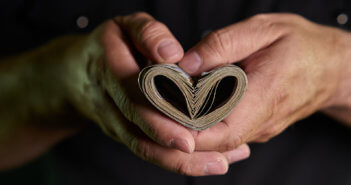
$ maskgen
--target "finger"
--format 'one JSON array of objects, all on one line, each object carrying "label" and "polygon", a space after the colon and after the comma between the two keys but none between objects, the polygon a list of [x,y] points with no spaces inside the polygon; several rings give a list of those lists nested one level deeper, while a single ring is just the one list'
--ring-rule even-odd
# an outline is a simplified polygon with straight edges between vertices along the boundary
[{"label": "finger", "polygon": [[233,150],[225,152],[223,154],[227,159],[227,160],[229,163],[230,164],[243,160],[249,157],[250,155],[250,149],[248,145],[247,144],[243,144]]},{"label": "finger", "polygon": [[192,152],[194,149],[194,140],[190,132],[186,129],[163,115],[149,106],[137,102],[137,100],[144,96],[138,91],[137,80],[133,77],[139,72],[139,68],[135,61],[132,53],[126,44],[121,38],[121,33],[118,27],[114,23],[108,22],[110,28],[106,30],[102,39],[104,44],[106,47],[105,56],[109,66],[106,77],[104,86],[107,88],[108,93],[117,105],[119,109],[123,110],[125,117],[130,121],[136,124],[147,135],[153,140],[164,146],[175,148],[185,152]]},{"label": "finger", "polygon": [[136,149],[132,149],[137,155],[148,161],[153,161],[160,166],[172,171],[182,174],[194,176],[213,175],[225,174],[228,169],[228,162],[225,156],[218,152],[194,152],[190,154],[182,152],[178,150],[163,147],[146,139],[139,139],[134,141],[134,142],[138,144],[134,144],[135,148]]},{"label": "finger", "polygon": [[222,29],[213,32],[208,35],[201,41],[186,53],[183,59],[179,63],[179,65],[183,70],[192,75],[198,75],[202,72],[207,71],[217,66],[230,63],[237,62],[249,56],[259,50],[268,46],[285,35],[288,31],[285,26],[281,25],[282,24],[272,22],[269,15],[259,15],[239,23],[231,25]]},{"label": "finger", "polygon": [[124,37],[122,32],[119,26],[112,21],[107,21],[103,27],[101,35],[101,41],[104,48],[104,58],[107,63],[108,68],[113,75],[118,79],[122,79],[127,78],[136,74],[140,71],[139,67],[135,60],[132,52],[127,44],[123,39]]},{"label": "finger", "polygon": [[[115,123],[110,125],[115,128],[107,128],[109,136],[123,143],[137,155],[145,160],[156,164],[162,167],[175,172],[192,176],[213,175],[223,174],[227,172],[228,168],[228,162],[226,158],[223,154],[216,152],[195,152],[191,154],[186,153],[173,149],[164,147],[146,138],[142,132],[125,118],[119,110],[112,111],[112,107],[109,111],[103,110],[100,122]],[[109,125],[105,123],[101,125]]]},{"label": "finger", "polygon": [[[262,92],[261,85],[263,84],[252,80],[252,75],[249,75],[248,78],[251,83],[242,99],[239,103],[233,110],[224,120],[209,128],[198,133],[194,133],[195,145],[195,150],[198,151],[210,150],[221,151],[227,151],[232,150],[245,143],[247,143],[249,138],[252,133],[255,133],[256,129],[259,129],[259,125],[267,120],[270,115],[266,113],[271,110],[267,108],[267,104],[264,102],[268,101],[264,94],[258,93],[256,92]],[[259,104],[256,102],[261,102]]]},{"label": "finger", "polygon": [[171,148],[176,148],[184,152],[191,153],[195,150],[195,142],[193,137],[191,133],[183,126],[171,119],[162,114],[157,110],[146,107],[141,106],[137,106],[137,111],[143,118],[146,123],[139,126],[142,127],[146,126],[149,128],[142,128],[142,130],[148,130],[147,133],[151,133],[151,138],[155,138],[156,141],[164,146],[173,147]]},{"label": "finger", "polygon": [[136,47],[143,55],[152,60],[159,63],[173,63],[177,62],[182,58],[184,53],[183,49],[177,40],[170,31],[162,22],[156,21],[153,17],[146,13],[135,13],[131,15],[121,17],[117,17],[114,19],[128,34]]}]

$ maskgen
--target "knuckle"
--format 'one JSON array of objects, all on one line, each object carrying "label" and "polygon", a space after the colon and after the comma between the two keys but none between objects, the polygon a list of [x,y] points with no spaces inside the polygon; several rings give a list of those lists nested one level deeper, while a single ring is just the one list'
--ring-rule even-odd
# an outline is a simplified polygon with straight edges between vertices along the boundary
[{"label": "knuckle", "polygon": [[151,16],[151,15],[145,12],[136,12],[129,15],[129,17],[133,19],[148,18],[152,17]]},{"label": "knuckle", "polygon": [[153,120],[147,119],[148,114],[146,113],[142,110],[136,110],[135,112],[134,110],[136,117],[135,115],[134,123],[149,137],[153,140],[162,144],[170,143],[166,141],[172,140],[171,139],[170,136],[161,132],[154,127],[155,123],[158,120]]},{"label": "knuckle", "polygon": [[137,123],[137,124],[145,134],[153,140],[163,145],[166,145],[170,142],[166,142],[170,140],[171,139],[165,138],[163,138],[161,134],[147,123],[144,121],[142,120]]},{"label": "knuckle", "polygon": [[92,32],[91,37],[94,40],[96,40],[102,43],[105,43],[110,41],[111,40],[111,36],[116,34],[116,30],[117,31],[117,35],[120,35],[121,33],[116,24],[114,21],[115,20],[110,20],[101,25],[96,29]]},{"label": "knuckle", "polygon": [[152,149],[151,151],[150,146],[151,145],[147,144],[141,142],[139,145],[139,153],[143,159],[147,160],[148,161],[152,160],[153,158]]},{"label": "knuckle", "polygon": [[141,154],[143,157],[145,159],[149,161],[150,159],[151,161],[153,156],[152,154],[152,150],[150,149],[150,145],[146,144],[141,144],[140,146],[140,150]]},{"label": "knuckle", "polygon": [[221,30],[217,30],[208,34],[205,38],[205,44],[209,50],[210,53],[218,56],[221,57],[225,54],[226,49],[231,46],[231,41],[229,37],[226,33]]},{"label": "knuckle", "polygon": [[275,14],[257,14],[250,18],[249,21],[253,24],[251,25],[256,26],[262,29],[263,28],[267,29],[272,28],[273,28],[277,25],[276,23],[278,22]]},{"label": "knuckle", "polygon": [[182,160],[177,160],[176,164],[175,165],[175,172],[176,172],[183,175],[192,175],[192,171],[190,163],[186,161]]},{"label": "knuckle", "polygon": [[255,15],[250,18],[249,19],[249,20],[254,22],[263,24],[268,23],[274,23],[279,22],[286,19],[289,20],[294,17],[296,17],[296,15],[291,13],[260,13]]},{"label": "knuckle", "polygon": [[152,19],[151,15],[147,14],[149,13],[143,12],[136,12],[128,15],[122,16],[117,16],[112,19],[118,24],[127,25],[131,23],[135,22],[139,20],[145,20]]},{"label": "knuckle", "polygon": [[242,144],[244,140],[242,135],[241,134],[237,134],[237,136],[236,134],[234,138],[233,136],[232,142],[234,146],[235,147],[231,149],[233,149]]},{"label": "knuckle", "polygon": [[257,14],[249,19],[250,22],[255,30],[258,30],[263,31],[268,33],[265,35],[274,35],[278,36],[283,35],[292,31],[292,28],[288,22],[281,19],[281,17],[284,15],[274,14]]},{"label": "knuckle", "polygon": [[215,44],[216,48],[220,49],[218,50],[222,50],[225,48],[223,47],[225,44],[225,34],[220,31],[222,30],[218,30],[214,31],[210,33],[209,32],[208,39],[213,43],[211,44]]},{"label": "knuckle", "polygon": [[162,23],[158,21],[154,20],[152,20],[145,22],[141,27],[139,33],[139,38],[138,38],[140,41],[145,43],[159,36],[159,35],[163,33],[159,31],[162,30],[164,30],[166,26]]},{"label": "knuckle", "polygon": [[283,16],[285,20],[292,21],[301,21],[306,20],[304,17],[298,14],[292,13],[285,13],[281,15]]},{"label": "knuckle", "polygon": [[222,151],[229,151],[234,149],[236,145],[234,142],[227,142],[223,147],[221,150]]},{"label": "knuckle", "polygon": [[243,137],[239,134],[235,134],[237,135],[233,135],[229,141],[225,143],[225,144],[220,147],[220,151],[229,151],[234,149],[243,143]]},{"label": "knuckle", "polygon": [[250,20],[256,22],[262,23],[265,22],[272,20],[271,19],[272,14],[257,14],[253,16],[248,20]]},{"label": "knuckle", "polygon": [[152,160],[153,155],[152,154],[152,150],[150,149],[150,145],[144,142],[143,142],[136,138],[132,138],[129,142],[129,146],[132,151],[137,155],[141,157],[142,159],[147,160],[147,161]]},{"label": "knuckle", "polygon": [[138,154],[139,143],[137,139],[135,138],[129,138],[131,139],[127,140],[127,143],[125,143],[131,150],[132,151],[136,154]]}]

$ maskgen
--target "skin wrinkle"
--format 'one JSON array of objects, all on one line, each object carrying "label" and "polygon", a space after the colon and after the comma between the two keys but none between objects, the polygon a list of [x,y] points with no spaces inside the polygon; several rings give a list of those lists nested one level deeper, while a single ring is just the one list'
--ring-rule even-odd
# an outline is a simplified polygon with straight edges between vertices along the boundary
[{"label": "skin wrinkle", "polygon": [[[174,139],[173,138],[169,139],[165,139],[163,142],[162,138],[164,137],[160,137],[160,134],[162,134],[158,132],[154,129],[148,126],[147,127],[148,123],[148,122],[144,120],[143,119],[144,124],[142,124],[142,130],[146,131],[147,134],[148,132],[148,136],[152,138],[154,138],[158,141],[162,142],[167,146],[171,146],[167,144],[170,144],[170,140]],[[141,115],[143,115],[143,113],[138,113]]]},{"label": "skin wrinkle", "polygon": [[[143,30],[148,19],[154,19],[143,12],[130,16],[119,17],[106,22],[89,35],[73,36],[69,39],[60,38],[45,46],[48,50],[34,50],[31,54],[39,56],[35,62],[50,61],[59,67],[49,69],[37,62],[24,80],[39,72],[45,71],[49,78],[55,81],[57,77],[63,78],[53,85],[63,85],[65,99],[90,119],[95,121],[108,136],[123,143],[135,154],[148,161],[167,169],[188,175],[204,175],[204,167],[210,163],[221,161],[223,170],[228,168],[227,155],[242,143],[257,141],[266,141],[279,133],[297,120],[301,119],[326,106],[336,106],[340,110],[350,110],[351,105],[345,105],[348,93],[344,92],[350,85],[334,81],[349,79],[350,69],[346,63],[351,56],[348,48],[351,48],[350,34],[327,27],[312,23],[299,16],[288,14],[272,14],[258,15],[215,32],[218,36],[207,37],[190,50],[198,53],[204,62],[199,72],[230,62],[243,61],[241,65],[248,74],[249,87],[241,102],[224,121],[202,132],[193,132],[169,120],[146,103],[138,100],[132,92],[139,92],[137,84],[131,83],[133,77],[140,69],[136,61],[135,53],[149,53],[143,56],[152,59],[157,63],[163,62],[153,52],[157,45],[159,37],[171,39],[175,39],[168,29],[163,29],[164,24],[150,25],[145,26],[151,31]],[[187,153],[168,147],[170,140],[181,138],[188,142],[194,142],[195,151]],[[39,148],[49,147],[56,143],[48,138]],[[26,115],[31,108],[23,107],[20,112],[12,111],[18,115]],[[39,104],[31,107],[39,108],[38,112],[49,110],[54,110]],[[56,104],[57,97],[50,97],[50,106],[55,108]],[[33,97],[45,103],[47,97]],[[346,119],[335,113],[329,113],[340,119]],[[142,34],[147,39],[142,41],[137,36]],[[343,57],[335,55],[336,50],[342,52]],[[28,96],[36,88],[28,88]],[[338,114],[350,115],[350,111],[345,113],[338,111]],[[57,92],[54,90],[42,89],[46,92]],[[13,156],[9,153],[3,160]],[[40,76],[32,81],[39,82]],[[334,83],[336,90],[330,88]],[[221,154],[222,150],[231,150]],[[55,71],[61,69],[62,73]],[[63,138],[67,136],[57,135]],[[34,144],[40,144],[40,140]]]},{"label": "skin wrinkle", "polygon": [[[207,38],[208,41],[209,39],[211,34],[209,34],[209,35],[205,37],[204,46],[202,47],[206,48],[207,47],[206,51],[209,53],[207,54],[213,56],[218,56],[214,58],[216,58],[221,57],[221,53],[216,49],[216,44],[215,46],[216,41],[212,41],[212,40],[209,42],[205,42]],[[201,59],[201,61],[204,61],[204,57],[200,55]]]},{"label": "skin wrinkle", "polygon": [[[218,151],[223,152],[231,150],[235,148],[237,148],[236,147],[235,143],[239,143],[233,140],[235,139],[231,139],[232,135],[228,135],[228,133],[223,133],[226,135],[218,136],[216,137],[221,137],[221,141],[222,139],[224,144],[223,144],[219,146],[215,146],[215,149]],[[207,148],[205,140],[206,139],[210,139],[207,137],[205,135],[207,133],[197,131],[198,135],[195,138],[196,143],[204,143],[204,147],[203,145],[198,145],[197,147],[197,151],[209,151]],[[222,125],[225,127],[229,127],[224,125],[226,125],[224,121],[223,121],[219,123],[223,123]],[[215,132],[213,131],[208,131],[211,132]],[[205,138],[204,140],[204,136],[205,136]]]},{"label": "skin wrinkle", "polygon": [[[225,31],[217,30],[218,31],[214,31],[209,34],[208,35],[208,40],[210,40],[215,43],[209,45],[208,47],[211,48],[214,53],[221,58],[229,59],[228,58],[230,57],[223,57],[221,56],[228,54],[225,52],[229,47],[229,50],[233,50],[230,48],[233,48],[229,41],[230,41],[230,38],[228,38],[228,34],[226,34]],[[233,61],[227,60],[223,62],[226,64],[232,63],[231,62]],[[224,33],[222,33],[223,31]]]},{"label": "skin wrinkle", "polygon": [[148,45],[149,41],[155,40],[155,38],[159,37],[164,34],[157,31],[165,27],[166,26],[159,22],[154,20],[149,20],[151,21],[146,22],[143,26],[141,30],[138,34],[138,40],[146,46]]},{"label": "skin wrinkle", "polygon": [[[287,113],[294,114],[298,114],[291,117],[297,117],[293,119],[285,126],[274,126],[272,131],[271,126],[265,135],[277,135],[276,131],[281,131],[298,118],[302,120],[301,116],[305,117],[318,109],[324,100],[323,95],[330,93],[316,86],[320,83],[321,76],[317,76],[321,73],[320,66],[312,68],[315,71],[309,72],[313,75],[309,78],[316,80],[307,81],[307,85],[303,87],[307,96],[297,96],[300,100],[291,100],[290,96],[293,97],[301,93],[296,90],[289,93],[287,92],[280,94],[278,88],[272,89],[269,87],[264,86],[265,90],[261,92],[272,92],[273,94],[266,93],[261,99],[265,102],[271,102],[271,108],[266,110],[266,115],[268,112],[268,118],[262,122],[267,122],[267,120],[271,120],[279,114],[281,107],[285,107],[284,102],[289,102],[296,105]],[[246,59],[242,65],[248,74],[249,84],[252,85],[251,77],[253,77],[252,73],[258,74],[262,72],[266,74],[265,79],[270,76],[272,80],[268,80],[271,87],[275,87],[283,82],[274,83],[277,78],[276,74],[280,74],[280,69],[284,69],[284,66],[288,66],[290,65],[287,61],[276,71],[270,71],[271,75],[266,71],[254,71],[260,68],[267,69],[267,65],[262,58],[256,56],[262,56],[267,57],[266,52],[267,54],[275,50],[270,50],[262,52],[258,55],[249,57],[255,58],[256,61],[261,63],[253,64],[251,60]],[[290,78],[298,84],[306,79],[306,76],[300,75],[296,71],[306,71],[306,69],[311,69],[310,66],[321,57],[324,59],[316,50],[309,51],[301,49],[307,53],[301,53],[301,56],[309,56],[309,58],[294,59],[300,62],[299,63],[300,67],[289,71],[293,74],[297,76]],[[289,43],[294,42],[295,37],[289,37],[289,35],[284,35],[284,37],[279,39],[279,41],[275,41],[274,44],[270,44],[267,48],[280,47],[284,43]],[[310,41],[303,39],[305,35],[301,35],[302,43],[314,43],[314,40],[309,39]],[[293,31],[289,28],[285,33],[294,34],[300,34],[299,32]],[[271,125],[282,124],[274,121],[269,121],[267,127]],[[251,64],[252,70],[246,65],[245,67],[245,63]],[[274,24],[269,23],[267,27],[273,27]],[[271,101],[264,97],[274,97]],[[206,42],[202,47],[206,48]],[[270,57],[276,58],[276,56],[272,56]],[[282,75],[282,79],[286,78]],[[231,144],[227,144],[224,146],[228,146]],[[287,59],[290,56],[286,55]],[[266,139],[274,136],[269,136]],[[289,50],[293,51],[293,49],[287,49]],[[317,98],[317,101],[313,100]],[[316,92],[312,91],[316,90]]]},{"label": "skin wrinkle", "polygon": [[[123,30],[131,39],[134,47],[138,50],[148,58],[154,61],[163,63],[165,62],[169,62],[173,63],[178,61],[183,55],[183,51],[180,45],[174,37],[170,32],[166,25],[156,20],[149,15],[145,13],[140,13],[135,13],[129,16],[126,16],[122,18],[114,18],[116,24],[120,24]],[[167,59],[165,59],[159,55],[158,50],[158,45],[165,40],[170,40],[179,46],[179,53],[172,57]]]},{"label": "skin wrinkle", "polygon": [[[138,111],[133,111],[139,109],[137,105],[129,106],[129,105],[133,103],[128,100],[129,98],[130,97],[126,96],[124,97],[120,97],[120,99],[116,101],[115,101],[118,106],[119,104],[120,109],[124,111],[128,119],[132,122],[137,124],[144,132],[148,134],[148,136],[161,143],[162,144],[166,145],[170,142],[164,140],[166,135],[162,134],[163,138],[159,139],[161,135],[155,131],[153,127],[150,127],[148,123],[143,119],[140,116],[137,112]],[[114,94],[118,94],[118,92],[122,92],[127,95],[131,93],[127,91],[124,91],[128,89],[122,89],[122,85],[118,85],[118,88],[114,87],[111,88],[114,89],[110,94],[113,96]],[[130,86],[129,82],[126,87]],[[130,77],[125,77],[123,78],[127,79]],[[108,59],[109,61],[113,61],[114,60]],[[112,85],[113,84],[113,80],[111,80]],[[109,85],[107,85],[108,90],[109,89]],[[108,79],[112,79],[109,76]],[[140,97],[144,97],[141,94]],[[132,115],[130,114],[133,113]]]},{"label": "skin wrinkle", "polygon": [[[286,98],[285,97],[285,99],[286,99]],[[267,134],[266,133],[266,135],[267,135]]]},{"label": "skin wrinkle", "polygon": [[[261,128],[256,133],[257,136],[253,139],[250,139],[250,141],[261,142],[266,142],[273,137],[281,133],[280,131],[282,131],[287,128],[290,124],[296,121],[298,116],[296,116],[296,112],[300,110],[294,110],[296,111],[292,114],[288,113],[283,113],[283,112],[276,115],[281,115],[275,119],[270,119],[265,122]],[[272,130],[271,125],[275,125],[272,132]],[[255,136],[253,135],[251,135],[251,138]],[[280,123],[278,124],[273,124],[275,123]]]},{"label": "skin wrinkle", "polygon": [[[134,113],[135,108],[128,105],[132,104],[126,99],[129,99],[125,96],[122,95],[126,93],[116,93],[124,91],[122,87],[120,86],[116,86],[118,85],[113,82],[115,80],[111,80],[115,77],[111,77],[110,72],[108,71],[106,76],[108,77],[106,79],[111,83],[109,83],[105,85],[111,91],[110,94],[119,94],[119,96],[115,98],[119,98],[117,99],[115,99],[115,103],[117,103],[118,107],[125,111],[125,115],[128,119],[134,123],[138,123],[143,122],[136,114],[131,114]],[[147,131],[149,128],[144,126],[144,124],[139,124],[145,127],[143,127],[142,128]],[[112,85],[112,86],[109,84],[115,84],[115,86]],[[129,51],[127,55],[130,55]],[[107,51],[110,49],[106,49]],[[150,134],[153,132],[149,132]],[[112,97],[114,97],[113,95]]]},{"label": "skin wrinkle", "polygon": [[242,137],[247,135],[245,134],[235,133],[237,134],[234,134],[230,135],[229,139],[227,139],[229,140],[223,143],[227,143],[218,147],[218,150],[223,152],[232,150],[236,148],[242,144],[246,142],[243,141],[247,141],[245,140],[247,139]]},{"label": "skin wrinkle", "polygon": [[175,164],[174,169],[176,169],[176,171],[180,174],[184,175],[188,174],[192,174],[192,169],[190,165],[189,166],[190,162],[189,160],[191,159],[187,159],[186,161],[182,161],[182,159],[178,159],[178,160]]}]

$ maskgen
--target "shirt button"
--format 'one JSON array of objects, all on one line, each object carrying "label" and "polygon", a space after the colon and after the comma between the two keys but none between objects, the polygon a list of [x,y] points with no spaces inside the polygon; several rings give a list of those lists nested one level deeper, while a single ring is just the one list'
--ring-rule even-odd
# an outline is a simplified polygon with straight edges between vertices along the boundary
[{"label": "shirt button", "polygon": [[349,19],[347,14],[343,13],[340,13],[337,17],[336,19],[338,24],[340,25],[344,25],[348,22],[348,18]]},{"label": "shirt button", "polygon": [[83,29],[87,27],[89,23],[89,19],[85,16],[79,16],[76,21],[77,27]]}]

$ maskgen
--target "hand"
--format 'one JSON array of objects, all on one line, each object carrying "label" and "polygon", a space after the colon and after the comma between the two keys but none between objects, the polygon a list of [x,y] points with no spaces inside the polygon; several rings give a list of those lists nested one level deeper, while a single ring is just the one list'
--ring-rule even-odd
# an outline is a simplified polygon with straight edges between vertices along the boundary
[{"label": "hand", "polygon": [[[137,13],[131,15],[115,18],[106,22],[74,46],[68,55],[65,78],[71,101],[83,114],[97,122],[100,127],[110,136],[116,140],[122,142],[136,154],[146,160],[171,170],[188,175],[199,175],[222,174],[226,172],[229,163],[248,157],[249,149],[247,145],[243,145],[235,149],[221,153],[213,151],[194,152],[194,138],[189,130],[160,113],[148,104],[138,88],[136,78],[140,69],[138,64],[142,61],[136,55],[138,51],[145,57],[159,63],[175,63],[183,57],[183,49],[165,25],[155,20],[149,15],[142,13]],[[76,57],[76,53],[81,54]]]},{"label": "hand", "polygon": [[244,143],[253,142],[265,142],[280,133],[291,124],[319,110],[334,106],[343,107],[349,106],[348,117],[350,121],[351,89],[351,66],[349,62],[351,57],[350,51],[351,43],[350,34],[343,31],[313,23],[299,16],[291,14],[264,14],[255,16],[244,21],[224,28],[211,33],[186,53],[184,58],[179,62],[179,66],[191,75],[196,75],[220,65],[232,63],[236,63],[244,69],[248,77],[248,90],[239,104],[223,121],[206,130],[199,132],[194,132],[196,150],[210,150],[225,151],[230,150]]}]

